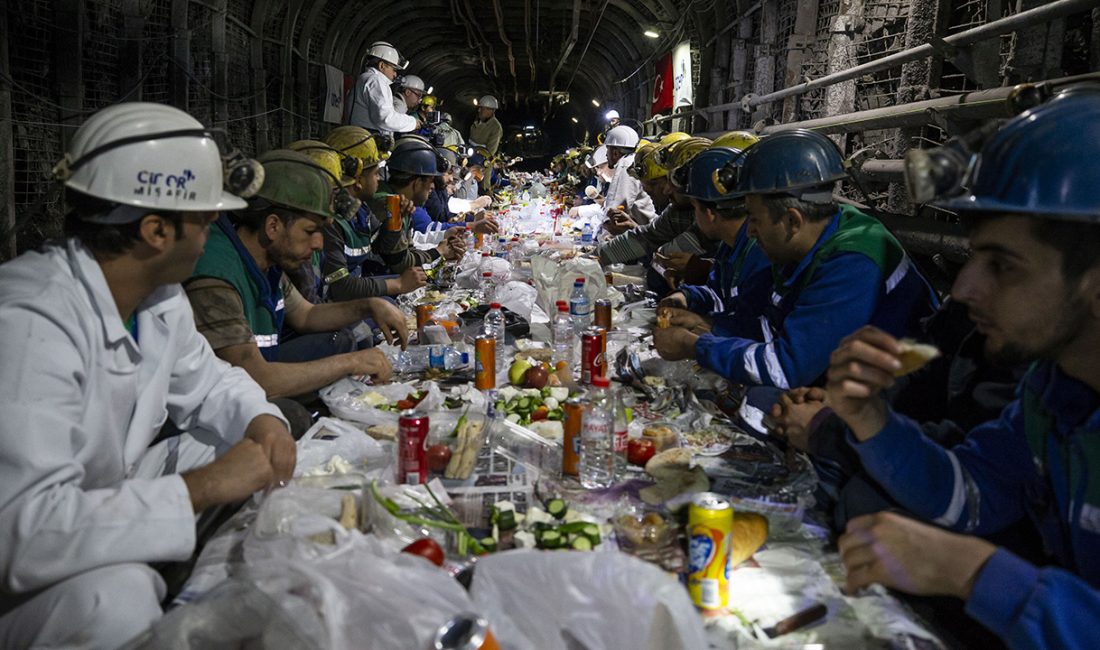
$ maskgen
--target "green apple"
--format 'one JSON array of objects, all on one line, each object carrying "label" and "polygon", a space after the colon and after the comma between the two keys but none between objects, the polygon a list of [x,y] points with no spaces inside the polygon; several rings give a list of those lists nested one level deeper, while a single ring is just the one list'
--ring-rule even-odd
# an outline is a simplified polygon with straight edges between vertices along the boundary
[{"label": "green apple", "polygon": [[512,385],[521,386],[525,383],[525,376],[527,372],[532,366],[526,359],[517,359],[511,366],[509,370],[509,380]]}]

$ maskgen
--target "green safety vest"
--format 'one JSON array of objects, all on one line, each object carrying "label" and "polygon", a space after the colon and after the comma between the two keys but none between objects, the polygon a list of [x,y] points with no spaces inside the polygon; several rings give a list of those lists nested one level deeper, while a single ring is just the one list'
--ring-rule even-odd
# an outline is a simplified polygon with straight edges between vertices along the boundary
[{"label": "green safety vest", "polygon": [[276,360],[280,334],[284,315],[284,298],[280,282],[282,275],[282,270],[273,264],[265,276],[256,266],[254,261],[236,237],[235,230],[226,217],[222,216],[210,229],[204,252],[197,264],[192,278],[206,277],[219,279],[229,283],[237,290],[256,343],[264,357],[270,361]]}]

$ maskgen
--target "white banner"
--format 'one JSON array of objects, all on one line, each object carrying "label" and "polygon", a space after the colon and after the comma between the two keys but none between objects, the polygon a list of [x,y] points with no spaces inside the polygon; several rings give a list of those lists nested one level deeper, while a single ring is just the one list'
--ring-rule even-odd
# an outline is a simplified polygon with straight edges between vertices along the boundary
[{"label": "white banner", "polygon": [[[677,45],[672,52],[673,102],[673,113],[679,112],[693,104],[692,70],[692,61],[690,43],[686,41]],[[673,124],[673,128],[680,130],[687,130],[690,123],[690,117],[683,120],[674,120],[674,122],[683,122],[678,125]]]},{"label": "white banner", "polygon": [[322,119],[326,122],[339,124],[343,122],[344,104],[344,76],[341,70],[329,65],[325,65],[326,85],[326,91],[323,100],[323,112]]}]

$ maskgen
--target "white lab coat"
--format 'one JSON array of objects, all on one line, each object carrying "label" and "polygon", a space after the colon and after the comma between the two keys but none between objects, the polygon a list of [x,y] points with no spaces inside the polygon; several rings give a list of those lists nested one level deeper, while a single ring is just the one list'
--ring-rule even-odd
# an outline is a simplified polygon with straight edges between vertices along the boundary
[{"label": "white lab coat", "polygon": [[352,106],[348,123],[371,130],[389,134],[397,132],[408,132],[416,130],[416,118],[395,109],[390,80],[378,69],[373,67],[366,70],[358,79],[352,91]]},{"label": "white lab coat", "polygon": [[642,188],[640,180],[630,175],[628,171],[634,160],[634,154],[629,154],[621,158],[614,168],[614,174],[606,190],[604,206],[605,211],[621,205],[625,207],[626,212],[631,215],[639,225],[644,225],[655,219],[657,215],[652,199]]},{"label": "white lab coat", "polygon": [[179,474],[135,479],[135,471],[168,416],[182,430],[199,429],[216,433],[227,445],[239,442],[251,420],[262,413],[282,417],[247,373],[216,358],[206,340],[196,332],[190,305],[180,285],[163,285],[138,306],[136,344],[122,321],[98,263],[77,239],[28,254],[0,267],[0,465],[0,616],[18,602],[18,596],[99,568],[119,565],[188,559],[195,545],[195,518],[187,489]]}]

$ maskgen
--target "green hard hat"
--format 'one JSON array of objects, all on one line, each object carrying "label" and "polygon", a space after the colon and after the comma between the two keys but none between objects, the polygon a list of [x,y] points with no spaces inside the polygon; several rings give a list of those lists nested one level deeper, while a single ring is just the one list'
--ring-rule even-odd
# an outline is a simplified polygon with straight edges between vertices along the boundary
[{"label": "green hard hat", "polygon": [[303,153],[287,149],[276,149],[264,153],[256,159],[263,165],[265,174],[263,184],[256,196],[282,207],[305,212],[330,219],[336,218],[333,208],[333,197],[338,181],[332,174]]}]

